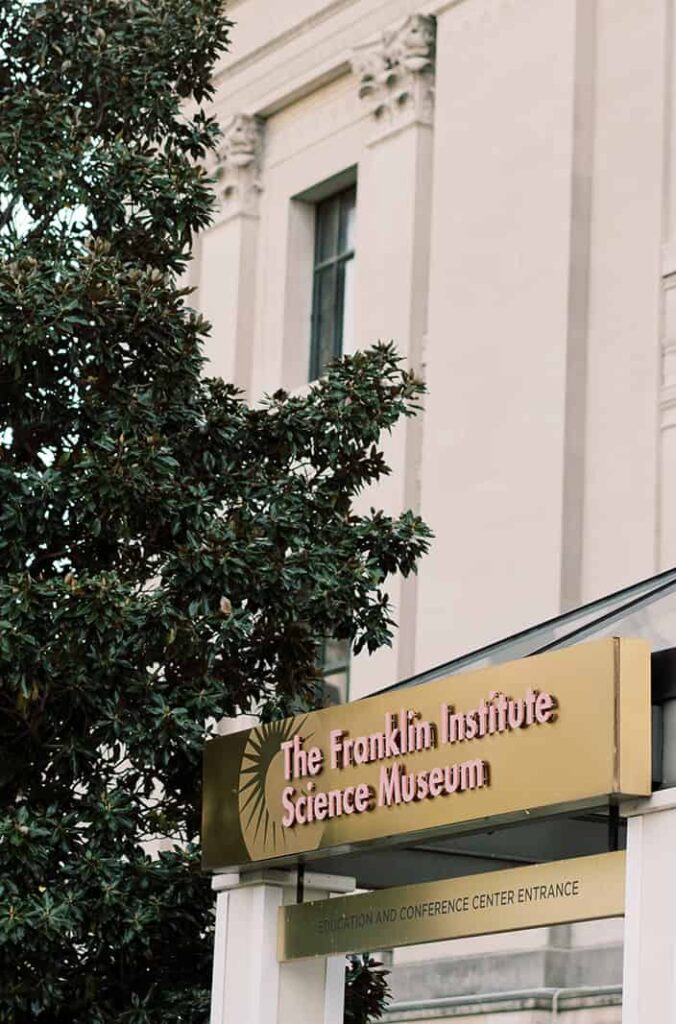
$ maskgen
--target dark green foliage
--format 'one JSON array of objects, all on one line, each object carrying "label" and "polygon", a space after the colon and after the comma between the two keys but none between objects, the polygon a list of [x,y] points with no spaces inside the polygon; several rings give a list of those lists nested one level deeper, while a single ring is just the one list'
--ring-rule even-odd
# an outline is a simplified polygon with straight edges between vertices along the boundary
[{"label": "dark green foliage", "polygon": [[375,960],[368,954],[348,956],[346,978],[344,1024],[365,1024],[382,1019],[383,1014],[390,999],[389,987],[386,979],[390,972],[384,968],[382,963]]},{"label": "dark green foliage", "polygon": [[[429,533],[416,516],[355,515],[352,499],[387,470],[377,445],[381,433],[414,411],[422,388],[385,345],[345,361],[303,398],[276,395],[254,409],[223,381],[203,379],[201,346],[208,327],[188,306],[176,278],[185,265],[194,233],[208,223],[212,201],[210,180],[197,162],[213,149],[218,129],[198,105],[211,96],[210,71],[226,43],[228,25],[217,0],[5,0],[0,7],[0,1020],[9,1024],[150,1024],[206,1021],[211,954],[212,896],[198,860],[200,752],[211,722],[259,706],[268,717],[317,699],[316,655],[321,638],[332,634],[373,650],[389,640],[392,626],[384,586],[388,574],[413,571]],[[151,859],[144,844],[159,838],[165,851]]]}]

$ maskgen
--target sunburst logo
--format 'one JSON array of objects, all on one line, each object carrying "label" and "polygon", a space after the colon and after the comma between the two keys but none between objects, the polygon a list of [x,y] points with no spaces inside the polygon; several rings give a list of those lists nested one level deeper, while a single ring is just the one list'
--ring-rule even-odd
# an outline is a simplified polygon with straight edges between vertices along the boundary
[{"label": "sunburst logo", "polygon": [[283,828],[281,822],[283,815],[281,796],[284,786],[290,784],[284,779],[282,745],[300,734],[303,739],[311,739],[310,735],[305,736],[303,730],[307,720],[306,716],[302,719],[287,719],[264,724],[251,730],[243,755],[240,773],[239,798],[240,819],[245,843],[252,858],[261,858],[273,851],[283,854],[295,852],[308,846],[308,841],[313,839],[311,832],[317,832],[317,846],[323,828],[310,825],[301,830]]}]

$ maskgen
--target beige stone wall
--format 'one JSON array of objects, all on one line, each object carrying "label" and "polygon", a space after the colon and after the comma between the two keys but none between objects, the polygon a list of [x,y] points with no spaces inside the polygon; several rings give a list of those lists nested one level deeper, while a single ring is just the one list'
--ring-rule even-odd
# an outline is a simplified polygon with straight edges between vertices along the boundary
[{"label": "beige stone wall", "polygon": [[[438,535],[416,585],[392,585],[402,630],[393,650],[359,660],[352,675],[356,696],[664,568],[676,558],[675,314],[676,248],[672,168],[674,140],[671,0],[619,6],[612,0],[333,0],[271,5],[268,0],[241,0],[232,4],[233,47],[218,73],[217,113],[225,127],[242,114],[259,135],[249,165],[233,167],[227,139],[222,154],[221,210],[215,225],[201,238],[193,276],[199,303],[215,325],[209,352],[214,369],[246,388],[252,398],[277,387],[303,387],[308,359],[313,207],[322,184],[352,174],[358,184],[354,345],[392,337],[431,385],[424,421],[401,430],[387,447],[395,472],[376,497],[388,510],[418,506]],[[437,18],[432,104],[419,86],[422,76],[400,69],[410,97],[401,107],[384,94],[384,114],[375,116],[376,96],[360,96],[365,64],[383,53],[383,37],[416,13]]]},{"label": "beige stone wall", "polygon": [[[393,512],[409,505],[420,510],[437,534],[417,581],[392,586],[401,628],[393,649],[355,660],[351,696],[359,696],[676,563],[676,79],[673,0],[298,0],[232,0],[232,49],[218,73],[217,112],[227,131],[221,154],[220,215],[200,240],[191,276],[199,304],[215,325],[209,351],[213,368],[246,389],[253,400],[275,387],[303,388],[308,363],[314,203],[332,183],[357,180],[356,304],[354,345],[391,337],[430,384],[424,419],[401,428],[386,445],[394,473],[373,498]],[[394,103],[396,91],[361,96],[365,63],[381,58],[385,39],[413,14],[436,18],[436,53],[432,75],[397,66],[408,99]],[[562,1008],[561,1022],[616,1024],[619,1008]],[[550,935],[482,939],[485,953],[552,945]],[[549,1010],[484,1016],[501,1024],[533,1024],[551,1020]],[[599,924],[590,947],[619,942],[618,927]],[[425,959],[428,952],[399,952],[401,964]]]}]

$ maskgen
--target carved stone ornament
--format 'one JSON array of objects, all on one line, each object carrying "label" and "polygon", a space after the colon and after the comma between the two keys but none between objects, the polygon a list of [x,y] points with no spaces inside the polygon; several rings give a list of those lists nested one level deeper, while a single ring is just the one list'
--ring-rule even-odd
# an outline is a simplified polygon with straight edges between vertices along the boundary
[{"label": "carved stone ornament", "polygon": [[371,113],[384,129],[401,126],[409,121],[431,123],[433,116],[436,23],[434,17],[414,14],[393,30],[384,33],[379,40],[365,44],[353,52],[352,69],[359,77],[359,95],[370,105]]},{"label": "carved stone ornament", "polygon": [[219,168],[218,175],[223,203],[222,216],[226,217],[240,214],[257,215],[261,190],[261,164],[263,133],[263,121],[254,115],[236,114],[225,129],[222,143],[219,154]]}]

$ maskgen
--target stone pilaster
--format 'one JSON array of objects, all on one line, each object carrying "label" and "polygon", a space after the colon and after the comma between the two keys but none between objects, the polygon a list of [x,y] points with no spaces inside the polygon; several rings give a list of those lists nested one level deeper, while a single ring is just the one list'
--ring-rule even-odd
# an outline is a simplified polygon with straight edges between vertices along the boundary
[{"label": "stone pilaster", "polygon": [[263,120],[253,115],[239,113],[234,116],[225,129],[223,140],[219,153],[219,165],[217,173],[219,180],[219,193],[221,200],[220,219],[226,219],[233,216],[257,216],[259,212],[259,201],[262,190],[261,175],[261,163],[263,144]]},{"label": "stone pilaster", "polygon": [[662,310],[662,332],[660,358],[659,419],[660,432],[659,441],[660,468],[659,483],[659,569],[673,565],[676,552],[676,527],[674,517],[676,513],[676,482],[673,470],[676,460],[676,252],[672,246],[665,248],[663,263],[662,286],[663,291]]},{"label": "stone pilaster", "polygon": [[[359,268],[356,301],[357,347],[366,347],[377,337],[395,338],[399,352],[417,373],[424,375],[424,341],[426,337],[433,156],[433,109],[435,74],[435,18],[414,14],[354,52],[352,68],[357,78],[357,88],[373,130],[359,164],[357,202],[357,263]],[[350,673],[355,695],[366,690],[368,675],[375,672],[382,678],[403,679],[415,671],[417,584],[415,575],[405,580],[393,581],[390,592],[399,629],[391,647],[375,653],[369,660],[357,658]],[[379,499],[388,513],[397,514],[404,508],[418,509],[420,501],[420,465],[422,457],[422,416],[399,424],[385,445],[386,458],[394,473],[379,485]]]},{"label": "stone pilaster", "polygon": [[256,286],[260,200],[262,190],[263,120],[253,115],[240,113],[235,115],[226,126],[216,168],[218,204],[213,222],[200,238],[201,251],[200,308],[212,325],[212,332],[206,346],[206,353],[210,361],[210,372],[234,383],[246,392],[250,385],[256,305]]}]

